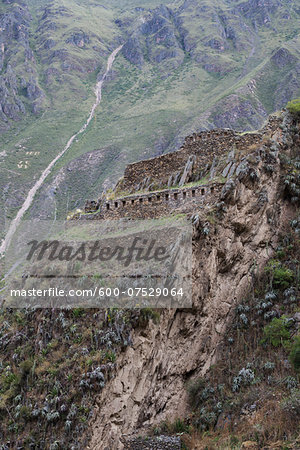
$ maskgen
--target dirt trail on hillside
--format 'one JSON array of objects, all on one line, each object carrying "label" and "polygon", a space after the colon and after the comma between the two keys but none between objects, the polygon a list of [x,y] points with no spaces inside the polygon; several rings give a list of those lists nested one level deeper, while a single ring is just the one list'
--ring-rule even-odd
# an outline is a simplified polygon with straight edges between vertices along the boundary
[{"label": "dirt trail on hillside", "polygon": [[0,257],[3,256],[10,243],[13,236],[22,218],[31,205],[36,194],[48,175],[50,174],[53,167],[56,163],[67,151],[71,146],[74,140],[85,131],[93,118],[96,110],[100,103],[102,98],[102,91],[103,85],[118,53],[119,53],[123,46],[123,44],[112,52],[108,59],[106,71],[99,82],[97,84],[95,90],[96,100],[92,108],[89,116],[87,120],[80,130],[71,137],[62,151],[56,156],[42,173],[40,177],[30,190],[22,206],[11,223],[7,233],[0,247]]}]

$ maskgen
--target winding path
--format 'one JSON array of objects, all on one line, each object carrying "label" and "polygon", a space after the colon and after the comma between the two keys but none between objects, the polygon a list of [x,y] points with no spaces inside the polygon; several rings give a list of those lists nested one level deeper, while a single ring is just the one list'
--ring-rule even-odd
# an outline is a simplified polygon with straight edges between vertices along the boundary
[{"label": "winding path", "polygon": [[0,246],[0,257],[3,257],[20,222],[25,213],[30,207],[37,192],[42,185],[46,178],[50,173],[53,167],[56,163],[67,151],[71,146],[74,140],[85,131],[95,114],[96,109],[100,103],[102,98],[102,90],[104,82],[113,65],[115,58],[122,48],[123,44],[116,49],[112,53],[108,58],[106,71],[99,82],[97,84],[95,89],[96,99],[89,116],[82,128],[70,138],[63,150],[56,156],[42,173],[40,177],[30,190],[22,206],[13,220],[10,225],[6,235]]}]

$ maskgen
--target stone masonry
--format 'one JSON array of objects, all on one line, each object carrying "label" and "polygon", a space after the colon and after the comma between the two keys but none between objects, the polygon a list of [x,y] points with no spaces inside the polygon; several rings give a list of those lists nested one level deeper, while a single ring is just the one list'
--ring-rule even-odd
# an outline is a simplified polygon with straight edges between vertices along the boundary
[{"label": "stone masonry", "polygon": [[172,189],[126,196],[121,198],[110,200],[103,199],[101,202],[88,202],[85,209],[85,213],[93,213],[82,216],[86,219],[116,219],[124,217],[139,219],[148,219],[171,214],[192,212],[196,206],[207,205],[213,205],[224,184],[216,183],[211,183],[213,184],[188,187],[180,189]]},{"label": "stone masonry", "polygon": [[186,138],[184,145],[179,150],[146,160],[127,165],[123,177],[116,186],[116,192],[125,192],[132,193],[137,190],[153,186],[155,188],[166,187],[171,177],[183,173],[186,164],[190,156],[195,156],[195,161],[193,169],[194,179],[193,181],[201,178],[207,169],[213,162],[215,158],[219,158],[231,150],[239,151],[244,148],[261,143],[262,137],[262,133],[250,133],[242,135],[231,130],[219,130],[204,131]]},{"label": "stone masonry", "polygon": [[[124,176],[118,183],[111,198],[104,195],[100,199],[87,201],[85,207],[85,214],[77,214],[75,218],[81,218],[87,220],[99,219],[138,218],[153,218],[173,214],[193,212],[198,207],[215,205],[224,185],[224,180],[229,178],[245,169],[244,164],[243,152],[251,149],[263,147],[267,141],[271,142],[273,137],[280,129],[280,119],[276,116],[272,116],[261,131],[241,134],[227,129],[206,131],[187,137],[184,144],[180,150],[153,158],[128,165],[125,170]],[[225,179],[215,178],[218,164],[219,174]],[[199,180],[204,177],[208,180],[206,184]]]}]

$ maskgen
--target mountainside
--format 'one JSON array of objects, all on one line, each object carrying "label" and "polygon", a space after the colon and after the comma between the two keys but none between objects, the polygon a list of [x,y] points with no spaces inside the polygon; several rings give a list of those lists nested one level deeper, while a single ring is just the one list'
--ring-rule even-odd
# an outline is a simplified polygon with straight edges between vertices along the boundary
[{"label": "mountainside", "polygon": [[[187,434],[188,449],[248,448],[242,441],[248,442],[249,448],[266,449],[282,448],[283,435],[289,441],[299,430],[299,394],[297,373],[287,359],[293,340],[298,343],[300,322],[299,310],[298,243],[298,220],[295,216],[299,199],[298,161],[299,157],[299,122],[286,113],[270,117],[265,127],[257,133],[234,133],[227,129],[188,137],[183,148],[166,156],[127,166],[124,176],[113,192],[95,207],[95,213],[81,214],[81,219],[94,220],[170,216],[185,213],[194,223],[193,268],[193,305],[191,309],[161,310],[159,323],[153,323],[146,329],[133,331],[133,344],[119,357],[117,375],[103,390],[97,399],[95,417],[91,420],[92,432],[90,448],[99,450],[108,447],[114,449],[181,448],[177,440],[170,444],[167,437],[155,438],[155,434]],[[188,171],[189,179],[161,191],[167,180],[181,179]],[[236,434],[235,441],[229,441],[226,431]],[[263,413],[268,417],[266,426],[260,421]],[[289,448],[298,448],[298,442],[289,442]],[[161,180],[160,189],[150,188]],[[186,149],[194,158],[193,165]],[[188,163],[182,166],[181,156]],[[149,179],[149,186],[140,182]],[[205,430],[211,431],[205,440]],[[194,188],[192,199],[188,192]],[[217,151],[223,147],[223,154]]]},{"label": "mountainside", "polygon": [[[299,449],[300,391],[299,387],[300,355],[299,269],[300,142],[299,105],[277,112],[300,93],[300,43],[299,30],[300,0],[49,0],[0,0],[0,341],[0,447],[4,449],[168,449]],[[133,309],[40,308],[41,303],[30,303],[30,309],[9,308],[9,275],[25,288],[35,276],[27,273],[19,259],[9,270],[2,257],[20,220],[35,217],[52,220],[69,219],[66,229],[75,224],[84,240],[83,224],[94,225],[105,219],[122,220],[116,236],[134,219],[147,218],[173,223],[175,216],[190,224],[192,253],[190,277],[189,308],[141,308],[145,303],[142,295]],[[106,282],[100,273],[80,276],[80,259],[71,262],[70,247],[64,247],[58,258],[68,260],[81,287],[91,279],[102,288]],[[142,263],[130,278],[138,287]],[[33,280],[45,287],[53,275],[46,270],[44,280]],[[110,287],[117,276],[115,269],[107,276]],[[52,281],[63,286],[63,276]],[[104,258],[98,268],[109,267]],[[171,255],[179,255],[175,244]],[[182,273],[185,263],[178,264]]]},{"label": "mountainside", "polygon": [[45,167],[61,150],[72,135],[81,128],[93,103],[95,83],[104,72],[108,55],[121,44],[125,44],[104,86],[103,99],[94,119],[84,134],[76,140],[66,154],[55,166],[53,172],[37,195],[32,214],[51,217],[65,216],[67,211],[82,205],[84,197],[94,197],[114,183],[128,162],[164,153],[179,147],[185,135],[207,128],[226,127],[242,130],[258,128],[270,112],[279,109],[299,93],[299,40],[297,23],[300,10],[299,2],[283,0],[202,2],[193,0],[167,2],[145,1],[107,2],[89,2],[70,0],[47,2],[35,0],[13,2],[3,0],[0,6],[1,47],[0,98],[0,162],[2,195],[1,206],[8,218],[12,218],[20,207],[29,189]]},{"label": "mountainside", "polygon": [[[265,127],[257,133],[235,133],[229,130],[193,135],[186,139],[184,148],[178,152],[126,168],[124,183],[136,193],[135,200],[145,195],[144,203],[138,201],[133,211],[155,209],[158,202],[171,205],[163,215],[169,221],[183,213],[193,226],[192,290],[184,294],[192,300],[189,308],[131,309],[106,308],[89,310],[83,308],[65,309],[31,307],[24,309],[5,308],[10,303],[4,298],[0,313],[0,443],[5,448],[130,450],[157,449],[268,449],[299,449],[299,378],[300,362],[299,265],[300,201],[299,120],[285,112],[271,116]],[[160,177],[155,164],[167,159],[177,172],[181,152],[190,161],[187,150],[199,158],[207,150],[207,160],[214,160],[203,179],[185,183],[176,189],[170,185],[168,199],[161,198],[167,191],[133,190],[140,176],[139,167],[151,165],[158,181]],[[130,205],[124,205],[118,184],[116,191],[109,193],[122,223]],[[99,212],[74,216],[82,221],[104,219]],[[224,145],[224,153],[214,159],[216,135],[219,149]],[[200,162],[189,175],[199,175]],[[176,195],[176,209],[170,195]],[[157,208],[155,216],[161,218],[161,211]],[[105,281],[98,275],[97,282]]]}]

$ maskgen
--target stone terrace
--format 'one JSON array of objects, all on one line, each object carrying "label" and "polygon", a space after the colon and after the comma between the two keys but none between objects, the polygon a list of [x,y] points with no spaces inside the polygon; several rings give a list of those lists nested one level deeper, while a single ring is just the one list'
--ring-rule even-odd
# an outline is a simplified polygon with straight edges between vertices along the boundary
[{"label": "stone terrace", "polygon": [[195,176],[199,175],[198,179],[201,178],[201,172],[209,165],[211,165],[214,159],[223,156],[233,149],[240,151],[252,145],[259,145],[262,140],[262,133],[249,133],[242,135],[231,130],[218,130],[206,131],[187,137],[184,144],[179,150],[146,160],[140,161],[127,166],[124,173],[124,178],[121,179],[116,187],[116,192],[133,192],[140,189],[143,181],[148,180],[148,184],[152,183],[166,186],[170,177],[183,170],[190,156],[195,156],[195,162],[193,166],[193,171]]},{"label": "stone terrace", "polygon": [[214,204],[223,186],[221,183],[211,183],[213,184],[195,186],[178,189],[163,190],[159,191],[127,196],[121,198],[110,200],[104,200],[97,202],[87,202],[85,212],[95,214],[87,214],[82,217],[86,219],[116,219],[126,217],[134,219],[149,219],[177,213],[186,213],[193,212],[196,206],[206,205]]},{"label": "stone terrace", "polygon": [[270,116],[269,120],[261,131],[242,134],[227,129],[206,131],[187,137],[183,146],[177,151],[128,165],[125,170],[124,177],[118,183],[114,191],[114,199],[101,198],[97,201],[87,201],[84,214],[80,216],[84,219],[116,219],[124,217],[133,218],[153,218],[176,213],[187,213],[195,211],[197,207],[214,205],[224,184],[212,182],[208,185],[196,185],[203,176],[209,176],[212,180],[215,175],[214,169],[219,162],[225,165],[221,176],[231,177],[237,168],[232,158],[240,152],[248,151],[253,147],[259,147],[271,139],[273,135],[280,132],[282,118],[275,116]]}]

